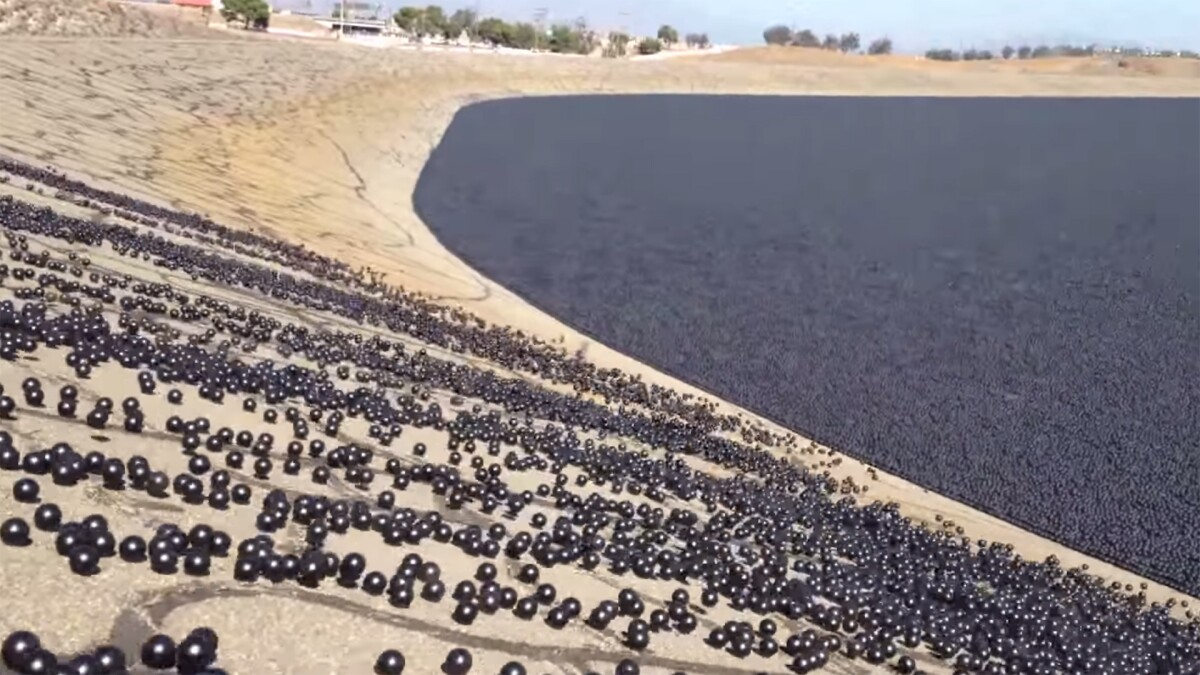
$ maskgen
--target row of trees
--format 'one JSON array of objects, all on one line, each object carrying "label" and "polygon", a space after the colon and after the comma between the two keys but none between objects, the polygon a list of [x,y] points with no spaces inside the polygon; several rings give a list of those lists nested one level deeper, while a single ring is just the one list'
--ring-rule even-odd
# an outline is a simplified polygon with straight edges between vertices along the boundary
[{"label": "row of trees", "polygon": [[[1005,60],[1015,59],[1022,60],[1056,57],[1092,57],[1100,50],[1094,45],[1085,46],[1061,45],[1053,47],[1045,45],[1033,46],[1024,45],[1017,47],[1009,45],[1002,48],[998,56]],[[971,48],[960,52],[948,49],[933,49],[926,52],[926,58],[939,61],[983,61],[996,59],[997,55],[991,51]],[[1122,55],[1129,55],[1127,50],[1117,49],[1108,51]],[[1172,53],[1186,57],[1184,52]]]},{"label": "row of trees", "polygon": [[[1021,60],[1047,58],[1054,56],[1067,56],[1076,57],[1093,56],[1097,49],[1093,46],[1082,47],[1069,45],[1062,45],[1055,47],[1050,47],[1045,45],[1033,46],[1026,45],[1015,47],[1008,45],[1001,50],[999,57],[1005,60],[1016,58]],[[972,48],[960,52],[948,49],[931,49],[925,53],[927,59],[940,61],[983,61],[996,59],[997,55],[989,50],[981,50]]]},{"label": "row of trees", "polygon": [[[554,53],[591,54],[604,43],[603,56],[616,57],[627,55],[632,38],[621,32],[610,32],[606,41],[581,18],[572,23],[554,23],[547,32],[530,22],[509,22],[496,17],[480,18],[473,9],[460,9],[448,15],[438,4],[423,7],[411,6],[401,7],[392,18],[398,28],[418,38],[437,37],[453,40],[465,33],[472,41],[481,41],[504,47],[518,49],[546,49]],[[679,42],[679,32],[671,25],[663,25],[658,31],[656,37],[640,40],[637,45],[637,51],[642,54],[654,54]],[[686,44],[698,48],[707,48],[711,43],[705,33],[692,33],[685,36]]]},{"label": "row of trees", "polygon": [[448,39],[455,39],[464,31],[471,33],[475,32],[484,24],[499,20],[490,18],[481,20],[473,9],[460,9],[449,15],[439,5],[430,5],[425,7],[408,6],[402,7],[394,14],[393,19],[399,28],[417,37],[444,37]]},{"label": "row of trees", "polygon": [[[857,52],[863,47],[859,33],[849,32],[841,35],[827,34],[822,38],[810,29],[795,30],[785,25],[779,24],[768,27],[763,33],[764,40],[768,45],[819,48],[846,53]],[[871,54],[886,54],[891,53],[893,46],[889,38],[883,37],[870,42],[866,51]]]},{"label": "row of trees", "polygon": [[[660,48],[670,48],[680,42],[678,30],[669,25],[663,25],[658,30],[655,38],[659,44]],[[684,42],[689,48],[698,49],[706,49],[711,46],[711,42],[707,33],[687,33],[684,38]],[[646,40],[642,42],[653,42],[650,40]]]},{"label": "row of trees", "polygon": [[[996,58],[1011,59],[1036,59],[1057,56],[1079,57],[1092,56],[1098,51],[1096,46],[1059,45],[1052,47],[1047,45],[1014,47],[1010,45],[1003,48],[998,55],[988,50],[968,49],[961,52],[948,49],[931,49],[924,54],[928,59],[942,61],[959,61],[992,60]],[[783,24],[777,24],[764,29],[763,38],[768,45],[819,48],[846,53],[858,53],[862,47],[859,33],[849,32],[841,35],[827,34],[822,38],[810,29],[795,30]],[[869,54],[891,54],[893,49],[892,41],[885,36],[871,42],[865,51]],[[1195,52],[1167,52],[1169,56],[1196,57]],[[1110,50],[1125,55],[1127,50]],[[1145,50],[1134,50],[1141,54],[1146,54]],[[1156,56],[1164,53],[1151,52]]]},{"label": "row of trees", "polygon": [[[636,52],[641,55],[648,55],[655,54],[670,46],[678,41],[678,33],[669,26],[663,26],[655,37],[641,39],[636,45]],[[630,51],[629,46],[633,39],[627,34],[622,32],[613,32],[609,34],[607,43],[601,54],[607,58],[620,58],[628,55]],[[693,33],[685,36],[685,42],[689,47],[700,49],[707,48],[712,45],[706,33]]]},{"label": "row of trees", "polygon": [[472,9],[459,9],[447,15],[441,6],[430,5],[425,7],[408,6],[402,7],[394,14],[393,20],[398,28],[417,38],[440,37],[449,40],[457,39],[465,33],[469,39],[515,49],[547,49],[554,52],[584,54],[591,53],[600,41],[595,32],[588,29],[582,18],[572,24],[556,23],[546,32],[531,22],[509,22],[497,17],[481,17]]},{"label": "row of trees", "polygon": [[1141,48],[1125,47],[1120,48],[1114,48],[1110,50],[1113,53],[1122,56],[1147,57],[1172,58],[1172,57],[1194,59],[1200,59],[1200,53],[1193,50],[1157,50]]}]

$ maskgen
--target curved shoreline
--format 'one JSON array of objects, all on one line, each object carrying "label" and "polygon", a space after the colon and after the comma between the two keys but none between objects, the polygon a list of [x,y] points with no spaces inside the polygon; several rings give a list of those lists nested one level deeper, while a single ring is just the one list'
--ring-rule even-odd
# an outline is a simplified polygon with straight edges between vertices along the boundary
[{"label": "curved shoreline", "polygon": [[[449,91],[437,90],[416,101],[417,116],[406,119],[413,127],[388,119],[384,109],[390,92],[384,84],[375,92],[356,91],[351,95],[383,95],[370,103],[342,103],[349,116],[327,120],[333,123],[380,122],[393,129],[394,136],[374,136],[360,132],[347,134],[337,150],[346,158],[349,174],[391,178],[387,188],[372,188],[381,200],[403,196],[403,202],[387,212],[408,239],[411,250],[433,254],[448,267],[431,282],[415,275],[399,284],[466,309],[493,324],[508,325],[550,339],[560,337],[567,352],[586,349],[588,359],[599,365],[641,375],[646,381],[716,401],[722,410],[746,416],[779,433],[795,433],[807,442],[812,438],[756,414],[611,348],[536,307],[523,298],[487,278],[444,247],[415,211],[411,198],[426,161],[460,108],[481,101],[534,95],[633,93],[744,93],[770,95],[802,93],[823,95],[874,94],[862,81],[840,89],[807,91],[733,81],[703,90],[683,78],[665,83],[640,79],[636,68],[658,67],[659,63],[616,64],[628,80],[595,82],[584,80],[565,82],[543,76],[498,90],[469,91],[470,79]],[[1136,586],[1150,578],[1094,555],[1068,548],[1026,524],[1018,523],[978,510],[974,505],[927,490],[898,475],[878,468],[837,448],[833,449],[846,460],[833,474],[838,478],[849,477],[872,490],[862,498],[898,502],[905,514],[936,527],[936,514],[963,526],[968,537],[1012,543],[1020,554],[1032,560],[1056,556],[1068,567],[1089,565],[1091,572],[1108,580]],[[947,76],[945,83],[927,82],[914,91],[910,82],[891,83],[897,89],[882,95],[988,95],[986,85],[965,94],[944,90],[960,83]],[[373,138],[385,138],[389,147],[405,152],[406,160],[401,165],[370,160],[378,151],[370,145]],[[469,299],[466,294],[440,292],[446,279],[461,284],[478,284],[487,291],[484,298]],[[1049,77],[1046,88],[1021,91],[1029,95],[1064,95],[1058,88],[1078,84],[1073,77]],[[1146,593],[1151,601],[1180,596],[1180,592],[1155,579]],[[463,72],[488,85],[486,63],[472,73],[469,63],[462,63]],[[348,261],[375,256],[356,256],[349,252],[334,255]],[[1085,89],[1065,95],[1094,96],[1097,92]],[[819,82],[832,73],[818,71],[812,74]],[[413,138],[407,128],[420,129],[424,135]],[[514,65],[523,66],[532,62],[513,57]],[[338,95],[330,95],[325,101],[338,106]],[[550,69],[560,64],[541,59],[542,64]],[[452,59],[469,60],[471,55],[453,55]],[[581,60],[585,69],[592,65],[591,61]],[[402,258],[401,266],[415,261]],[[568,67],[579,60],[564,60]],[[800,86],[816,84],[800,80]]]},{"label": "curved shoreline", "polygon": [[[528,94],[644,91],[841,94],[1013,95],[1018,94],[1101,95],[1115,88],[1134,95],[1179,95],[1181,83],[1171,81],[1050,76],[968,75],[728,66],[689,59],[668,63],[619,63],[511,58],[382,53],[343,46],[247,41],[232,46],[212,62],[189,61],[204,44],[163,42],[161,51],[144,53],[136,40],[94,43],[40,41],[29,50],[73,62],[57,74],[69,77],[99,49],[99,57],[131,72],[131,91],[122,92],[118,75],[97,75],[99,94],[120,104],[146,98],[136,87],[181,90],[126,120],[79,119],[80,133],[67,136],[76,153],[32,157],[97,182],[210,213],[223,222],[268,230],[348,261],[388,272],[387,281],[458,304],[491,322],[505,324],[554,340],[570,351],[586,346],[588,358],[597,364],[643,374],[646,381],[666,384],[679,391],[701,392],[581,336],[475,272],[446,251],[412,211],[411,194],[425,160],[456,110],[465,102]],[[958,522],[971,537],[1010,542],[1028,559],[1058,555],[1066,566],[1090,564],[1092,573],[1136,586],[1142,579],[884,473],[871,482],[864,464],[846,461],[836,472],[870,485],[870,497],[897,501],[908,516],[933,523],[935,513]],[[31,138],[43,114],[20,108],[20,96],[1,106],[12,126],[0,143],[11,147],[19,134]],[[256,68],[274,68],[269,101],[258,100],[263,83],[253,81]],[[1152,601],[1180,595],[1154,583],[1146,593]],[[98,160],[116,147],[129,153],[117,162]],[[13,59],[21,44],[13,40],[0,49]],[[1187,93],[1200,92],[1197,82],[1187,81]],[[341,228],[329,226],[335,217],[349,223]],[[148,140],[144,150],[128,138]],[[20,149],[38,149],[38,138]]]}]

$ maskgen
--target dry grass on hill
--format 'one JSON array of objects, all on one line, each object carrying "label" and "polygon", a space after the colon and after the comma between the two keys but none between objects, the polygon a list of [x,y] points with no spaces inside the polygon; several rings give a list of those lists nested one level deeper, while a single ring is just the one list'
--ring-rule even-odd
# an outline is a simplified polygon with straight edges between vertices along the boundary
[{"label": "dry grass on hill", "polygon": [[1152,76],[1177,78],[1200,77],[1200,60],[1165,58],[1123,58],[1104,56],[1085,58],[1061,57],[1032,60],[1004,60],[961,62],[937,62],[910,55],[865,56],[844,54],[821,49],[786,47],[757,47],[699,57],[705,60],[733,63],[833,68],[858,68],[917,69],[935,72],[981,72],[1099,76]]},{"label": "dry grass on hill", "polygon": [[199,37],[209,33],[196,13],[174,7],[143,7],[104,0],[0,0],[0,35],[17,35],[55,37]]}]

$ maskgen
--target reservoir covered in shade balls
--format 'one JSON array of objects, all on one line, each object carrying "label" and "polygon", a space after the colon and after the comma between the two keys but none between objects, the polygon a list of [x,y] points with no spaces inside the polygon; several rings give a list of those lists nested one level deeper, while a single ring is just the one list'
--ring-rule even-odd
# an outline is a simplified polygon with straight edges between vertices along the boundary
[{"label": "reservoir covered in shade balls", "polygon": [[597,340],[854,456],[1076,548],[1192,593],[1200,591],[1200,103],[1194,99],[994,99],[653,96],[525,98],[476,104],[460,110],[425,169],[414,197],[419,214],[447,247],[485,275]]}]

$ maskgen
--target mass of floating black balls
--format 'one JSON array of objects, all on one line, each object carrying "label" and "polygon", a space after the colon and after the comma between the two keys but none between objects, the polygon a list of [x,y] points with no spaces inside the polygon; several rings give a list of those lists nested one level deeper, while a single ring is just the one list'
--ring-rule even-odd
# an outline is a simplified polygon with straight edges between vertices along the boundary
[{"label": "mass of floating black balls", "polygon": [[[0,526],[0,540],[13,557],[29,546],[52,545],[71,573],[103,580],[113,567],[264,585],[338,586],[358,602],[397,611],[424,604],[465,632],[485,631],[497,612],[510,613],[538,630],[609,630],[629,656],[648,660],[667,635],[768,671],[818,672],[834,659],[859,660],[884,672],[919,673],[914,650],[964,673],[1096,673],[1104,675],[1190,673],[1200,669],[1200,625],[1170,617],[1171,604],[1146,606],[1145,588],[1108,584],[1056,560],[1024,561],[1009,545],[963,538],[961,526],[942,520],[929,527],[904,518],[896,505],[862,500],[862,490],[780,458],[800,446],[698,398],[659,387],[398,288],[313,251],[87,186],[50,171],[0,158],[0,169],[108,209],[138,228],[73,219],[8,197],[0,197],[0,241],[8,255],[0,270],[0,307],[0,369],[43,348],[81,378],[121,368],[136,372],[137,395],[119,400],[40,374],[0,388],[0,419],[47,418],[95,437],[165,434],[187,470],[168,475],[157,454],[124,459],[59,443],[17,447],[10,431],[0,429],[0,470],[9,473],[16,510]],[[167,635],[152,636],[128,665],[119,649],[57,657],[27,631],[10,634],[2,647],[5,666],[18,673],[143,668],[190,673],[214,672],[217,634],[199,628],[176,642]],[[201,521],[210,508],[254,523],[259,534],[238,541],[205,523],[115,533],[100,515],[69,514],[41,496],[94,483],[106,490],[193,508]],[[85,251],[102,247],[212,286],[269,296],[274,303],[373,328],[371,334],[313,328],[223,300],[91,266]],[[555,570],[575,567],[613,582],[616,596],[585,607]],[[432,543],[474,559],[464,579],[408,550]],[[341,548],[332,543],[352,532],[404,552],[401,564]],[[448,675],[471,671],[471,653],[455,648],[439,666]],[[405,657],[391,649],[375,658],[375,673],[401,673]],[[673,584],[669,600],[634,591],[639,579]],[[446,444],[399,442],[412,428],[441,432]],[[36,249],[47,240],[66,240],[77,250],[65,255]],[[619,675],[639,674],[639,663],[628,657],[614,666]],[[432,497],[438,508],[420,511],[412,500]],[[501,668],[502,675],[526,673],[515,660]],[[459,354],[487,364],[476,368],[444,354]],[[711,618],[717,606],[736,617],[722,623]],[[163,390],[170,415],[157,416]],[[727,479],[697,466],[720,466]],[[400,336],[430,344],[416,350]]]}]

